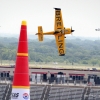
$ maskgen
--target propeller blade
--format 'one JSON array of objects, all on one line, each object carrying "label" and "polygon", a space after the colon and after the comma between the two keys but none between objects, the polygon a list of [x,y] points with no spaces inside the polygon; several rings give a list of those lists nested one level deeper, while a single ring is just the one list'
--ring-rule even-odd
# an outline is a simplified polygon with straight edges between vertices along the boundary
[{"label": "propeller blade", "polygon": [[72,25],[71,27],[71,32],[72,32],[76,31],[72,29]]},{"label": "propeller blade", "polygon": [[34,34],[37,35],[38,35],[38,33]]},{"label": "propeller blade", "polygon": [[74,32],[76,30],[71,30],[71,32]]},{"label": "propeller blade", "polygon": [[76,31],[72,29],[72,25],[71,27],[71,35],[73,35],[73,33],[72,32]]}]

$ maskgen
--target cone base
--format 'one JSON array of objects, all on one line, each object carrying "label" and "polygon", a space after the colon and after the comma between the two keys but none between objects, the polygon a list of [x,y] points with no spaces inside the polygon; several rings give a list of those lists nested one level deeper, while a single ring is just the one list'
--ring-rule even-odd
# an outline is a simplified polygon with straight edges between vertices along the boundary
[{"label": "cone base", "polygon": [[30,89],[24,89],[16,88],[12,88],[11,100],[30,100]]}]

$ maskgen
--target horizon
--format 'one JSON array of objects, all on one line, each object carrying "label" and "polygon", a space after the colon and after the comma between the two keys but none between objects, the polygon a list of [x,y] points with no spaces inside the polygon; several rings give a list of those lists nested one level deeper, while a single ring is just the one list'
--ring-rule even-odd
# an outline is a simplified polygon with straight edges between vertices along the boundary
[{"label": "horizon", "polygon": [[[75,36],[71,35],[73,36],[67,35],[67,38],[64,40],[71,39],[75,39],[88,40],[100,40],[100,38],[98,37],[89,37],[79,36]],[[11,35],[7,34],[9,35],[5,34],[7,35],[4,34],[2,35],[0,35],[0,38],[17,38],[18,39],[19,38],[19,34],[13,34]],[[27,38],[28,36],[28,39],[35,39],[36,41],[36,38],[38,42],[38,38],[37,35],[33,34],[28,34]],[[49,39],[54,40],[55,38],[55,37],[50,35],[46,35],[45,37],[44,35],[44,42],[45,40],[45,39]]]}]

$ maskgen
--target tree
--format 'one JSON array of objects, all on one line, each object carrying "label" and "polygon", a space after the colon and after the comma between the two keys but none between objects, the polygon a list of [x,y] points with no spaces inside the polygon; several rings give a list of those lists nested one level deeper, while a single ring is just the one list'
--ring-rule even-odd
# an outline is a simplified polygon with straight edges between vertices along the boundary
[{"label": "tree", "polygon": [[91,63],[93,66],[97,64],[98,62],[98,60],[96,59],[91,59]]}]

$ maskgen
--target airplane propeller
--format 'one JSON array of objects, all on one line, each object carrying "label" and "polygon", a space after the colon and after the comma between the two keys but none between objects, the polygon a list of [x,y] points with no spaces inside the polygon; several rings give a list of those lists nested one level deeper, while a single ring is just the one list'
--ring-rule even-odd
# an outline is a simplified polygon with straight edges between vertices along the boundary
[{"label": "airplane propeller", "polygon": [[72,29],[72,25],[71,28],[71,33],[72,35],[72,32],[76,31]]}]

